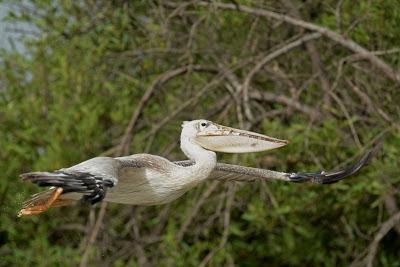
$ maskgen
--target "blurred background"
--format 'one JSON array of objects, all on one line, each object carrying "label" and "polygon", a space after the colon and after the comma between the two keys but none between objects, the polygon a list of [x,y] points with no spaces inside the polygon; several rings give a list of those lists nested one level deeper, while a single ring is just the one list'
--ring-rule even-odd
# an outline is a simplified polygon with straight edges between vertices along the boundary
[{"label": "blurred background", "polygon": [[[218,1],[123,1],[94,0],[74,1],[25,0],[21,1],[0,1],[0,203],[0,266],[400,266],[399,159],[400,149],[400,28],[400,5],[397,0],[361,1],[340,0]],[[37,217],[16,218],[16,214],[23,200],[42,189],[20,181],[18,175],[24,172],[62,168],[99,155],[116,156],[147,152],[176,160],[185,158],[179,147],[181,121],[205,118],[221,124],[244,128],[291,141],[290,145],[270,152],[238,155],[219,154],[218,161],[290,172],[301,171],[336,170],[357,159],[377,141],[384,139],[382,148],[369,165],[347,180],[327,186],[266,181],[250,183],[204,183],[171,204],[154,207],[137,207],[112,204],[82,205],[51,210]]]}]

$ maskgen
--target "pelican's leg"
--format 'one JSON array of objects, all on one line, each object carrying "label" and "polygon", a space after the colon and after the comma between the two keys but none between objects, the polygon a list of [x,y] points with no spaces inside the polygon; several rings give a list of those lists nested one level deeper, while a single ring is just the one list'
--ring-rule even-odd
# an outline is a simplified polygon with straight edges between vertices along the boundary
[{"label": "pelican's leg", "polygon": [[30,215],[36,215],[41,213],[45,211],[51,207],[54,202],[58,199],[61,194],[62,194],[63,190],[62,188],[58,187],[44,203],[37,204],[31,207],[24,208],[19,211],[18,216],[18,217]]}]

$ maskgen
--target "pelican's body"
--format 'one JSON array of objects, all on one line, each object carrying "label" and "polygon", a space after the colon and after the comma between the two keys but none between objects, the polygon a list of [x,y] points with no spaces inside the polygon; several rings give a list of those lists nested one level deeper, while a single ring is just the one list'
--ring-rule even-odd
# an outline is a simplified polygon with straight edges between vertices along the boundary
[{"label": "pelican's body", "polygon": [[104,199],[106,201],[125,204],[140,205],[155,205],[168,203],[178,198],[195,186],[207,179],[216,164],[215,152],[214,156],[199,162],[192,166],[188,167],[179,166],[161,157],[147,154],[139,154],[127,157],[134,160],[136,156],[147,160],[152,163],[153,168],[146,167],[140,168],[123,168],[118,175],[118,182],[114,187],[109,189]]},{"label": "pelican's body", "polygon": [[[162,157],[148,154],[137,154],[129,156],[116,158],[111,165],[120,165],[121,160],[125,162],[137,162],[137,160],[143,161],[149,164],[140,168],[127,168],[107,169],[103,170],[103,175],[110,171],[110,177],[118,177],[118,181],[115,181],[115,185],[107,191],[104,201],[126,204],[141,205],[155,205],[168,203],[178,198],[198,184],[207,179],[216,165],[216,153],[205,149],[193,141],[198,132],[197,125],[205,120],[199,120],[185,124],[182,130],[181,137],[181,148],[188,158],[195,161],[194,165],[186,167],[177,165]],[[97,166],[106,166],[105,162],[112,159],[105,157],[99,157],[84,162],[69,169],[70,170],[84,171],[94,173],[99,170]],[[82,198],[82,194],[72,193],[63,195],[61,198],[78,200]]]},{"label": "pelican's body", "polygon": [[94,158],[71,167],[52,172],[35,172],[21,175],[24,180],[29,180],[40,186],[52,186],[49,190],[39,193],[26,202],[19,215],[29,215],[38,214],[51,207],[63,206],[79,200],[87,201],[93,204],[102,200],[110,202],[135,205],[156,205],[170,202],[180,197],[186,192],[207,179],[242,180],[248,180],[254,177],[277,179],[288,181],[309,181],[319,183],[330,183],[335,182],[355,172],[368,161],[369,153],[360,162],[349,168],[335,173],[295,173],[291,174],[228,164],[217,164],[216,155],[214,151],[232,153],[242,153],[268,150],[285,145],[289,142],[263,135],[242,130],[222,126],[206,120],[196,120],[183,123],[181,135],[181,149],[189,159],[188,161],[172,162],[162,157],[146,154],[137,154],[119,158],[101,157]]}]

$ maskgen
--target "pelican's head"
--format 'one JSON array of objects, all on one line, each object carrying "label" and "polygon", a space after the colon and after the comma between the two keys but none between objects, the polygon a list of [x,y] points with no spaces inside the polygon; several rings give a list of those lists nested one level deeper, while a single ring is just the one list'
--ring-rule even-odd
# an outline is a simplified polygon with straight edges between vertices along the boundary
[{"label": "pelican's head", "polygon": [[207,120],[195,120],[191,121],[187,121],[183,122],[181,136],[188,139],[192,142],[206,149],[218,152],[233,153],[239,153],[256,152],[268,150],[280,147],[286,145],[289,141],[274,138],[264,135],[248,131],[222,126]]}]

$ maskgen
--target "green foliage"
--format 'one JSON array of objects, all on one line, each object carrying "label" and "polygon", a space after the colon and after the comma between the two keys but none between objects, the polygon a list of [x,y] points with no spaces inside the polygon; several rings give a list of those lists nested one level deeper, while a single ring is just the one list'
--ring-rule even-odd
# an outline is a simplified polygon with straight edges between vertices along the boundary
[{"label": "green foliage", "polygon": [[[229,68],[241,83],[260,58],[291,41],[300,32],[291,25],[256,18],[243,12],[222,10],[211,7],[188,6],[181,12],[160,1],[41,1],[16,1],[20,9],[9,14],[9,20],[30,23],[40,34],[34,38],[25,37],[26,52],[1,51],[0,58],[0,252],[0,266],[78,266],[93,223],[95,210],[84,205],[54,209],[40,216],[18,219],[16,214],[23,200],[39,189],[18,179],[20,173],[38,170],[52,170],[72,165],[118,147],[132,114],[144,93],[161,74],[190,64]],[[228,213],[228,196],[232,189],[227,185],[218,185],[200,208],[180,240],[177,236],[210,183],[200,186],[169,205],[158,207],[129,207],[121,205],[109,205],[96,244],[90,248],[89,266],[140,266],[141,253],[153,266],[197,266],[210,254],[210,266],[310,266],[348,266],[364,253],[383,221],[391,216],[385,209],[384,196],[393,194],[398,203],[400,143],[400,135],[394,126],[399,120],[400,87],[364,62],[339,66],[342,59],[351,55],[349,51],[327,39],[314,41],[320,53],[334,94],[343,102],[338,104],[334,99],[324,100],[325,96],[306,50],[300,47],[276,59],[255,75],[251,83],[252,89],[286,96],[323,114],[322,119],[314,120],[304,113],[280,102],[250,101],[251,108],[259,121],[252,126],[253,130],[291,141],[290,145],[277,151],[244,155],[220,155],[218,160],[291,172],[336,168],[360,155],[382,131],[386,133],[381,151],[370,165],[348,180],[328,186],[259,181],[250,184],[236,183],[233,203]],[[181,121],[205,117],[227,125],[237,126],[242,123],[237,102],[226,87],[229,79],[223,79],[200,96],[196,96],[208,83],[219,77],[217,73],[190,70],[161,85],[146,104],[133,131],[130,153],[146,152],[166,156],[171,160],[183,158],[177,143]],[[300,10],[304,19],[343,34],[371,50],[383,50],[396,47],[400,40],[398,1],[343,1],[338,22],[336,1],[303,1]],[[381,242],[374,262],[379,266],[399,266],[399,234],[391,230]],[[275,1],[243,1],[239,4],[279,11],[285,9]],[[351,89],[346,79],[358,86],[370,99],[374,107],[369,106]],[[397,70],[400,62],[399,52],[381,56],[387,63]],[[188,107],[172,116],[187,100],[192,102]],[[383,119],[381,111],[389,115],[393,122]],[[341,103],[347,108],[350,118],[343,113]],[[225,104],[218,102],[226,96],[231,96]],[[269,111],[282,111],[276,115],[268,116]],[[242,64],[252,56],[258,60]],[[168,116],[172,117],[163,125],[159,124]],[[357,138],[363,146],[358,148]]]}]

